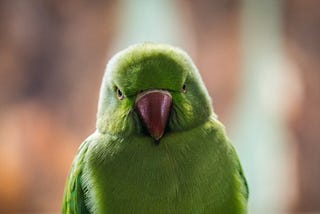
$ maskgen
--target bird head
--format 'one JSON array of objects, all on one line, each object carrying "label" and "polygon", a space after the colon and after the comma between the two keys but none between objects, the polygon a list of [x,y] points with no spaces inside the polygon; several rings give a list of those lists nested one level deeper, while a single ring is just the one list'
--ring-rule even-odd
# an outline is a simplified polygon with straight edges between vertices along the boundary
[{"label": "bird head", "polygon": [[157,142],[167,135],[191,129],[207,121],[213,112],[210,99],[207,91],[195,66],[188,55],[183,51],[179,49],[168,45],[149,43],[145,43],[132,46],[120,52],[113,57],[107,65],[101,88],[98,107],[97,122],[97,129],[102,133],[106,133],[123,136],[134,134],[152,138]]}]

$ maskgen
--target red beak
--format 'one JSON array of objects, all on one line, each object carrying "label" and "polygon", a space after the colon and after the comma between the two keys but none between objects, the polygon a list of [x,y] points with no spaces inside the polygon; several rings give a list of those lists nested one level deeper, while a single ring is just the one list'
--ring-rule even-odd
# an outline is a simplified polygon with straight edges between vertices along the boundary
[{"label": "red beak", "polygon": [[152,90],[150,91],[146,91],[139,94],[138,95],[135,102],[136,109],[141,121],[150,134],[154,139],[159,140],[163,136],[170,112],[171,105],[172,101],[172,98],[169,92],[164,90]]}]

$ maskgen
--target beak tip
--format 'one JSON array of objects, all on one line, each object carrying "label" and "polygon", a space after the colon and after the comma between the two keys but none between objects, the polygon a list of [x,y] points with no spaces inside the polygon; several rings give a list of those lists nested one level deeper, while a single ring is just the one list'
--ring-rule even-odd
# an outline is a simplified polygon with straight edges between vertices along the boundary
[{"label": "beak tip", "polygon": [[159,141],[162,137],[162,135],[158,136],[153,136],[153,138],[157,141]]}]

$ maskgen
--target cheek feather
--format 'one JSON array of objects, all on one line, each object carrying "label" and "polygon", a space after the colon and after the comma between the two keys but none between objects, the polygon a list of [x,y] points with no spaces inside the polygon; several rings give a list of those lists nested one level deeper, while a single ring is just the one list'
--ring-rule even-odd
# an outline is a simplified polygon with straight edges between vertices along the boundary
[{"label": "cheek feather", "polygon": [[193,109],[191,104],[185,101],[181,102],[178,103],[180,104],[173,104],[172,109],[171,115],[169,121],[169,125],[171,129],[176,130],[183,130],[187,128],[192,127],[192,118],[194,117],[193,113]]}]

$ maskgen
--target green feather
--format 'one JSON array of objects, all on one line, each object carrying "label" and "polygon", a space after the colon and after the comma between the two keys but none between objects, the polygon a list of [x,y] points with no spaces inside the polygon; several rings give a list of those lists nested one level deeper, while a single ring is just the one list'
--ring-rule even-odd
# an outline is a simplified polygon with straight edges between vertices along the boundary
[{"label": "green feather", "polygon": [[72,214],[79,213],[84,214],[89,213],[89,212],[85,204],[84,185],[83,187],[81,179],[83,167],[83,162],[86,152],[88,148],[88,143],[86,140],[81,146],[78,151],[78,153],[75,158],[72,165],[67,181],[63,200],[62,213],[74,213]]},{"label": "green feather", "polygon": [[[84,142],[75,158],[66,186],[62,213],[107,213],[216,213],[240,214],[247,213],[248,187],[237,154],[227,138],[223,126],[217,119],[211,106],[211,101],[207,91],[196,68],[189,57],[181,50],[170,46],[150,43],[146,43],[130,47],[114,56],[108,64],[101,88],[98,108],[96,132]],[[134,109],[135,99],[139,92],[151,89],[164,89],[170,92],[172,99],[172,105],[171,112],[165,135],[161,138],[159,144],[155,144],[153,138],[146,134]],[[117,87],[123,92],[124,99],[118,100],[116,92]],[[188,92],[182,94],[182,88],[185,83]]]}]

